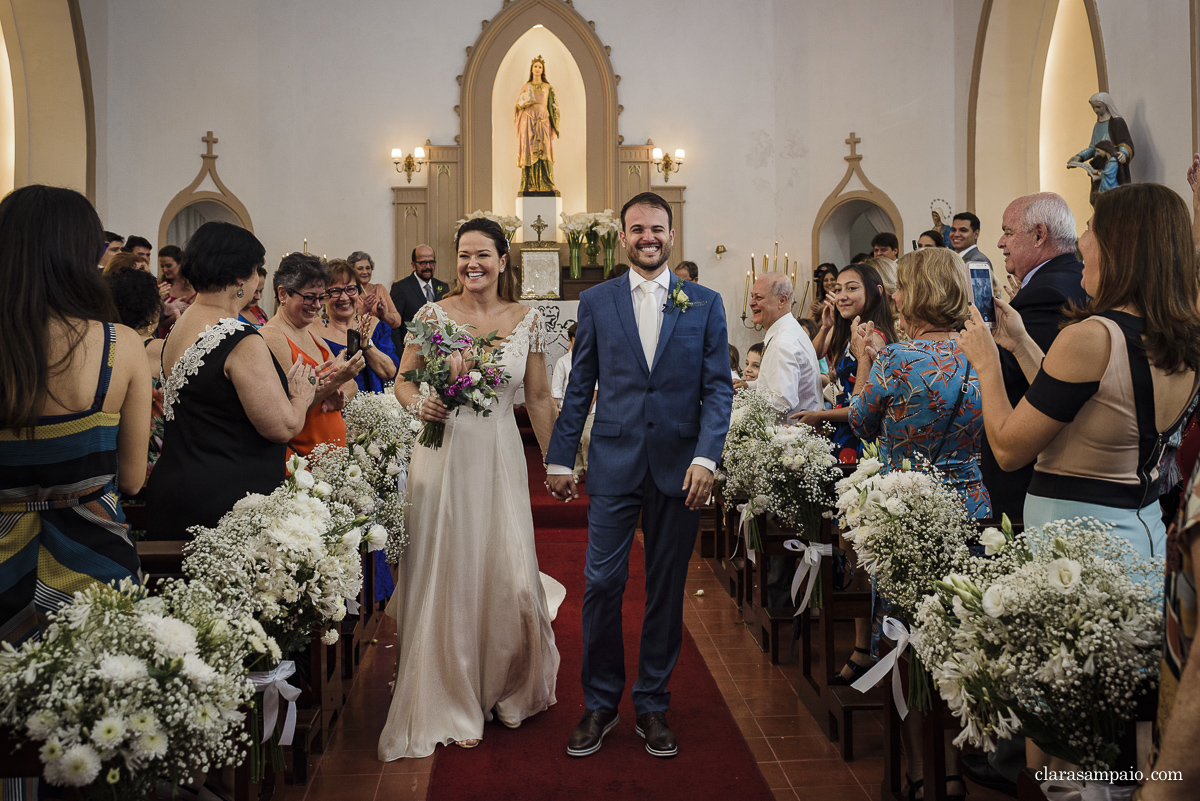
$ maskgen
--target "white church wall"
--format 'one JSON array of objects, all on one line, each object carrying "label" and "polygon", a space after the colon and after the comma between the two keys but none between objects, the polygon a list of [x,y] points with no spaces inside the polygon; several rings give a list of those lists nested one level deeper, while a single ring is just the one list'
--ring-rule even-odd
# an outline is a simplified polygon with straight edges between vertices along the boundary
[{"label": "white church wall", "polygon": [[1185,176],[1192,152],[1191,72],[1189,3],[1153,0],[1143,3],[1128,3],[1121,0],[1096,0],[1107,59],[1110,93],[1129,126],[1135,147],[1135,157],[1131,165],[1132,180],[1163,183],[1190,199],[1191,193]]},{"label": "white church wall", "polygon": [[[107,228],[153,237],[167,202],[197,174],[206,129],[217,134],[218,173],[248,208],[271,261],[308,239],[310,250],[332,256],[363,248],[376,256],[380,282],[407,275],[408,264],[393,265],[391,186],[406,185],[389,160],[390,148],[452,142],[459,131],[457,82],[482,20],[500,12],[500,0],[462,0],[454,5],[370,0],[336,5],[314,0],[211,0],[202,4],[163,4],[154,0],[82,0],[97,101],[98,206]],[[614,70],[621,75],[619,131],[631,145],[651,138],[666,150],[687,149],[685,166],[670,183],[686,185],[687,256],[699,264],[702,282],[723,293],[733,342],[743,349],[759,337],[739,322],[749,255],[778,247],[811,272],[811,227],[820,205],[846,171],[847,133],[856,132],[865,175],[894,201],[903,219],[905,246],[930,225],[929,202],[940,196],[957,209],[965,207],[966,99],[982,1],[916,0],[911,3],[755,0],[732,7],[724,0],[659,0],[650,19],[640,0],[576,1],[610,50]],[[1149,16],[1116,0],[1099,0],[1112,91],[1138,142],[1135,175],[1186,190],[1181,170],[1190,144],[1187,6],[1160,2]],[[980,245],[994,258],[998,221],[988,219]],[[718,244],[729,250],[720,261],[713,252]]]}]

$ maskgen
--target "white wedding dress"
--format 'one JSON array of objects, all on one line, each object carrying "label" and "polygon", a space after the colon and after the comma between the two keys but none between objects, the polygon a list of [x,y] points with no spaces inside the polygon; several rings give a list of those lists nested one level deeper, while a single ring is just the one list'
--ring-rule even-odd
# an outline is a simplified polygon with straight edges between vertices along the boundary
[{"label": "white wedding dress", "polygon": [[[513,400],[522,384],[528,353],[544,351],[543,329],[537,312],[531,308],[504,344],[501,360],[512,376],[486,418],[465,408],[450,417],[441,449],[415,448],[411,461],[406,520],[409,542],[399,566],[399,581],[387,611],[397,622],[398,673],[388,718],[379,741],[378,754],[382,761],[430,755],[437,744],[481,738],[494,709],[502,722],[511,727],[554,704],[559,657],[551,625],[553,612],[566,594],[561,584],[538,573],[524,451],[513,413]],[[439,305],[427,303],[417,318],[444,323],[449,319]]]}]

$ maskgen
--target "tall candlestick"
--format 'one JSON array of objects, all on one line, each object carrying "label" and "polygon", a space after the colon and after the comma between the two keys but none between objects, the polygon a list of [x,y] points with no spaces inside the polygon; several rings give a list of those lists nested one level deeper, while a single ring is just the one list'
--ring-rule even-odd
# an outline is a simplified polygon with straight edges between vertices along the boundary
[{"label": "tall candlestick", "polygon": [[306,237],[303,241],[303,252],[306,256],[307,254],[307,240]]},{"label": "tall candlestick", "polygon": [[751,253],[751,273],[752,279],[756,280],[755,267],[755,258],[753,253]]},{"label": "tall candlestick", "polygon": [[746,283],[743,306],[743,317],[746,313],[748,301],[748,297],[751,289],[751,273],[749,270],[746,275]]},{"label": "tall candlestick", "polygon": [[764,274],[769,271],[768,268],[768,256],[764,253],[763,260],[763,270],[762,270]]},{"label": "tall candlestick", "polygon": [[789,270],[789,260],[788,255],[785,251],[784,268],[784,274],[790,277]]},{"label": "tall candlestick", "polygon": [[776,270],[778,270],[778,240],[774,244],[774,254],[772,262],[774,265]]}]

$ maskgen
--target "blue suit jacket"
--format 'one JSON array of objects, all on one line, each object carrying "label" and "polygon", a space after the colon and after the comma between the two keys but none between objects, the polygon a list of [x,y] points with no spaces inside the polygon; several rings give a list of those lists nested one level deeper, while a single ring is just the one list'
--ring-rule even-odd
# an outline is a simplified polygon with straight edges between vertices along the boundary
[{"label": "blue suit jacket", "polygon": [[684,497],[684,475],[695,456],[719,461],[729,425],[733,392],[729,362],[727,329],[720,294],[692,282],[684,283],[686,293],[696,305],[686,311],[671,308],[664,314],[652,369],[648,370],[637,328],[628,274],[589,289],[581,294],[571,376],[547,455],[547,463],[572,466],[594,388],[599,383],[588,460],[587,491],[592,495],[621,495],[633,492],[641,483],[648,467],[658,489],[666,496]]}]

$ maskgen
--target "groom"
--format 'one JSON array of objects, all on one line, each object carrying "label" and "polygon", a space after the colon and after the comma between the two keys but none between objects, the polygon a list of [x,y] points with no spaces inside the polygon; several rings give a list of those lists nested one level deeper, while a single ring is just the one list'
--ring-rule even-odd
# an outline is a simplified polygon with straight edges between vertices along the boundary
[{"label": "groom", "polygon": [[569,740],[568,755],[582,757],[597,752],[605,735],[618,723],[618,706],[626,684],[621,616],[629,553],[640,514],[645,546],[646,602],[641,636],[638,677],[632,692],[638,733],[653,756],[672,757],[677,753],[676,739],[665,721],[670,699],[667,685],[681,647],[683,596],[688,563],[698,529],[699,507],[707,501],[728,428],[733,391],[728,363],[728,338],[721,296],[695,283],[676,280],[666,266],[674,237],[671,207],[661,196],[647,192],[632,198],[621,211],[622,237],[633,270],[581,293],[571,378],[547,455],[547,486],[553,497],[569,502],[578,496],[570,471],[594,390],[598,386],[588,463],[589,529],[583,605],[583,686],[587,711]]}]

